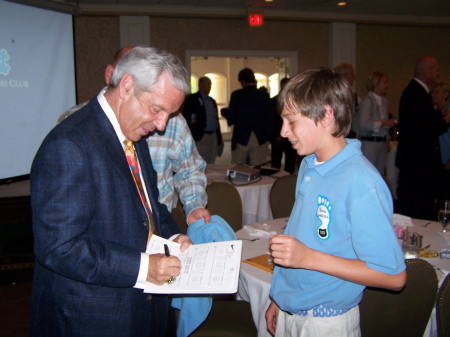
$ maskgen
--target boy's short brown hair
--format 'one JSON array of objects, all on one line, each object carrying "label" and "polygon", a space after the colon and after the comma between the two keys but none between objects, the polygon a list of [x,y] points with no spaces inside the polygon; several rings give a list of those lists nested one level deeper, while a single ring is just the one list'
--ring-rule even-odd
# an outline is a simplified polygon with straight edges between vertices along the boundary
[{"label": "boy's short brown hair", "polygon": [[297,75],[290,80],[279,95],[279,107],[281,112],[284,106],[294,112],[300,113],[305,116],[313,120],[317,123],[324,118],[325,111],[324,105],[328,105],[332,107],[334,111],[335,121],[335,129],[332,135],[335,137],[347,136],[350,130],[352,117],[354,110],[354,96],[350,87],[346,81],[342,79],[340,75],[328,68],[322,68],[308,70]]}]

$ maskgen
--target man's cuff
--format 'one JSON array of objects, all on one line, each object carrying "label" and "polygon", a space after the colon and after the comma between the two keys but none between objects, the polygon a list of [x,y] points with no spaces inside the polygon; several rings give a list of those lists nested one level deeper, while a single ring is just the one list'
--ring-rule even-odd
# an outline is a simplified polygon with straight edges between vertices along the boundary
[{"label": "man's cuff", "polygon": [[138,286],[139,283],[145,283],[147,282],[147,278],[149,263],[149,255],[145,253],[141,253],[140,265],[138,277],[135,286]]}]

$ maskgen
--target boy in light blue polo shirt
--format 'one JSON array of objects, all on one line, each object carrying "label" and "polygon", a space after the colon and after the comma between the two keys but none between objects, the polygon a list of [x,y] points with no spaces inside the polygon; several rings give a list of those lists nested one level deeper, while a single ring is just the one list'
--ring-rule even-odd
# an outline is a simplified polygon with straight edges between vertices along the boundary
[{"label": "boy in light blue polo shirt", "polygon": [[309,70],[293,78],[286,86],[280,95],[283,123],[281,136],[288,138],[299,155],[305,156],[299,171],[296,190],[296,201],[284,234],[271,237],[270,241],[275,267],[270,293],[271,303],[266,313],[268,330],[276,336],[360,336],[358,304],[365,286],[377,287],[398,290],[402,289],[406,281],[404,258],[391,224],[393,208],[390,192],[377,170],[362,154],[359,140],[345,138],[350,129],[353,106],[353,95],[347,83],[331,70],[326,68]]}]

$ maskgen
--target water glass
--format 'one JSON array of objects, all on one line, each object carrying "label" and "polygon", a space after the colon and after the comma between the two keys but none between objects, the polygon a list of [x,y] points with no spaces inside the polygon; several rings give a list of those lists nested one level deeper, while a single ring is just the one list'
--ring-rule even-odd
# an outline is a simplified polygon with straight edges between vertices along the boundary
[{"label": "water glass", "polygon": [[449,200],[445,200],[441,202],[441,203],[438,214],[438,220],[442,226],[443,228],[442,232],[447,232],[447,230],[446,228],[450,221],[450,202]]},{"label": "water glass", "polygon": [[404,241],[403,239],[402,249],[404,256],[405,259],[417,258],[420,257],[420,250],[422,246],[422,237],[423,236],[418,233],[414,232],[405,232]]}]

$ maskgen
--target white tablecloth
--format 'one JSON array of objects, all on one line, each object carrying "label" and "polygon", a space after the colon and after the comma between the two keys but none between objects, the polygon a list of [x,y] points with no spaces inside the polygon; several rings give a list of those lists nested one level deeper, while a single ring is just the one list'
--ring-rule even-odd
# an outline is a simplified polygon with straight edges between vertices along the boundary
[{"label": "white tablecloth", "polygon": [[[257,222],[263,222],[273,218],[270,206],[270,191],[273,184],[277,177],[288,174],[286,171],[281,171],[272,176],[263,176],[261,180],[248,184],[244,182],[235,182],[235,185],[241,197],[243,208],[243,225],[251,224]],[[208,164],[206,168],[206,175],[209,181],[225,182],[230,183],[226,178],[227,169],[233,167],[235,164]]]},{"label": "white tablecloth", "polygon": [[[269,292],[271,283],[272,275],[268,272],[245,263],[241,263],[238,291],[238,298],[250,302],[253,318],[258,331],[258,337],[271,337],[266,328],[265,312],[269,304]],[[413,219],[414,226],[409,227],[409,231],[419,232],[423,237],[423,247],[431,243],[430,249],[440,252],[442,248],[450,248],[449,243],[437,233],[443,229],[438,222],[432,222],[426,227],[421,226],[430,221]],[[256,241],[243,241],[242,260],[268,253],[269,245],[268,241],[269,237],[261,237]],[[450,270],[450,259],[442,259],[438,258],[425,259],[435,266],[440,285]],[[287,218],[266,221],[270,227],[266,230],[275,231],[280,234],[287,222]],[[433,337],[437,336],[435,316],[434,311],[423,337]],[[247,230],[243,229],[235,233],[239,239],[254,239],[256,236],[251,236]]]}]

